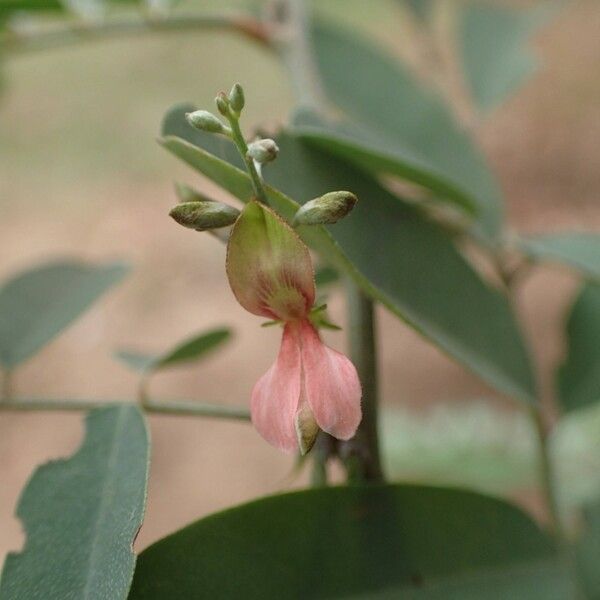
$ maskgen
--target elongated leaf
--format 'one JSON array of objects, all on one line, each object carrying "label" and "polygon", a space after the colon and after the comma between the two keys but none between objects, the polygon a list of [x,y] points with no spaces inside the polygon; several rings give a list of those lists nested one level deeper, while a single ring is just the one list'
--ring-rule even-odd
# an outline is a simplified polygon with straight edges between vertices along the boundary
[{"label": "elongated leaf", "polygon": [[531,35],[543,25],[556,3],[549,2],[546,6],[525,10],[499,6],[492,3],[484,4],[470,3],[460,11],[460,49],[466,77],[474,100],[481,110],[488,111],[499,104],[537,68],[537,62],[528,45]]},{"label": "elongated leaf", "polygon": [[526,237],[520,239],[518,243],[524,253],[535,259],[563,263],[582,272],[587,277],[600,280],[600,233],[560,233]]},{"label": "elongated leaf", "polygon": [[22,494],[17,513],[23,522],[27,536],[24,550],[18,554],[8,554],[0,583],[0,597],[4,600],[57,600],[76,599],[117,600],[127,598],[135,563],[132,545],[143,519],[148,465],[148,438],[143,418],[136,406],[122,405],[93,410],[88,416],[86,437],[80,450],[71,458],[52,462],[38,468]]},{"label": "elongated leaf", "polygon": [[0,289],[0,363],[7,368],[12,368],[29,358],[50,341],[82,313],[108,289],[122,279],[127,271],[126,267],[121,264],[100,265],[96,266],[72,261],[51,263],[20,274],[4,284]]},{"label": "elongated leaf", "polygon": [[485,162],[468,137],[455,123],[448,109],[432,91],[424,87],[394,59],[359,36],[324,24],[318,24],[313,31],[314,46],[324,88],[333,101],[345,110],[352,122],[352,126],[336,127],[305,125],[301,133],[313,142],[356,163],[359,167],[377,172],[392,173],[429,188],[438,195],[468,210],[473,208],[477,213],[482,227],[491,237],[498,232],[502,218],[499,192]]},{"label": "elongated leaf", "polygon": [[589,284],[584,287],[573,305],[567,324],[568,348],[567,357],[558,374],[558,384],[561,404],[564,410],[568,411],[581,408],[600,400],[600,286]]},{"label": "elongated leaf", "polygon": [[518,510],[497,500],[474,494],[447,489],[405,486],[371,486],[320,489],[267,498],[208,517],[154,544],[140,555],[130,598],[134,600],[208,598],[242,598],[246,600],[272,598],[348,598],[491,599],[505,598],[563,600],[569,597],[569,583],[554,557],[554,545],[533,523]]},{"label": "elongated leaf", "polygon": [[134,370],[141,372],[155,372],[164,368],[188,362],[195,361],[221,345],[231,338],[231,331],[226,328],[219,328],[211,331],[202,333],[187,339],[162,355],[150,355],[129,351],[120,351],[115,354],[120,360]]},{"label": "elongated leaf", "polygon": [[[264,175],[281,189],[298,199],[306,200],[336,189],[349,189],[358,195],[359,201],[351,215],[330,229],[331,233],[322,227],[302,227],[298,230],[307,243],[317,250],[338,269],[353,278],[360,287],[443,349],[500,390],[526,401],[532,401],[534,396],[529,362],[514,317],[504,296],[487,286],[464,260],[447,237],[410,205],[386,191],[371,178],[344,162],[309,148],[289,134],[278,137],[280,156]],[[220,159],[180,139],[168,137],[162,141],[165,147],[241,200],[247,200],[253,195],[247,175]],[[298,204],[275,188],[268,188],[268,194],[273,207],[289,220],[294,215]],[[173,123],[175,117],[172,113],[166,122]]]}]

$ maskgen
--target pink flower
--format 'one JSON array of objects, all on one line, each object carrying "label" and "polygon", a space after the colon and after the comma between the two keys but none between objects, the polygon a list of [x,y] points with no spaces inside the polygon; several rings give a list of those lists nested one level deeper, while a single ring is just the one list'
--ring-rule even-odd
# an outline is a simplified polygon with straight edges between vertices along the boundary
[{"label": "pink flower", "polygon": [[284,322],[281,348],[274,364],[256,383],[252,392],[251,407],[252,421],[259,433],[272,445],[287,452],[300,451],[304,453],[311,448],[319,428],[343,441],[352,438],[361,420],[361,386],[354,366],[347,357],[323,344],[309,317],[315,301],[315,289],[312,262],[308,249],[292,228],[270,209],[255,201],[248,203],[234,225],[228,245],[227,272],[230,284],[236,298],[245,309],[254,314]]}]

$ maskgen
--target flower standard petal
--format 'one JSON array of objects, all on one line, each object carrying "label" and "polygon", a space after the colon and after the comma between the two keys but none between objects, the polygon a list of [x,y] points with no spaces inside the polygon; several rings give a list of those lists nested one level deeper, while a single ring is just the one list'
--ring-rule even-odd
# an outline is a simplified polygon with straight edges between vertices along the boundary
[{"label": "flower standard petal", "polygon": [[317,423],[321,429],[339,439],[346,440],[352,438],[362,418],[360,401],[362,394],[361,386],[355,367],[347,357],[323,344],[317,332],[309,321],[304,321],[301,325],[301,348],[304,384],[304,391]]},{"label": "flower standard petal", "polygon": [[251,411],[252,421],[256,429],[267,442],[280,449],[287,452],[295,452],[298,448],[298,444],[295,423],[296,414],[298,410],[301,392],[301,373],[302,369],[298,325],[294,324],[285,324],[281,347],[275,362],[265,374],[258,380],[253,389],[251,400]]},{"label": "flower standard petal", "polygon": [[311,258],[308,249],[293,229],[272,210],[257,201],[251,201],[246,205],[234,226],[228,243],[227,260],[227,274],[231,288],[239,303],[248,311],[257,315],[284,321],[298,320],[305,317],[314,303],[315,293],[314,277]]}]

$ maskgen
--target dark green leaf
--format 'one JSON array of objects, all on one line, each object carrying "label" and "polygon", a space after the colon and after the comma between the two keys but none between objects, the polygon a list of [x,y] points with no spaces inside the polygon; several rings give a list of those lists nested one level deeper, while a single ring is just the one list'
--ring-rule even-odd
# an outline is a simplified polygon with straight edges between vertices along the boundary
[{"label": "dark green leaf", "polygon": [[335,269],[331,267],[325,266],[317,269],[315,275],[315,282],[318,287],[324,287],[330,285],[339,281],[339,273]]},{"label": "dark green leaf", "polygon": [[524,253],[534,259],[551,261],[563,263],[580,271],[587,277],[600,280],[600,234],[594,233],[560,233],[526,237],[522,238],[518,241],[519,246]]},{"label": "dark green leaf", "polygon": [[533,33],[544,24],[553,4],[532,9],[519,10],[515,8],[498,6],[492,3],[484,4],[470,3],[460,11],[460,49],[466,77],[473,99],[481,110],[487,111],[499,104],[537,68],[537,62],[527,46]]},{"label": "dark green leaf", "polygon": [[600,286],[590,284],[585,286],[574,303],[567,323],[568,349],[566,361],[559,370],[558,381],[561,402],[563,409],[568,411],[581,408],[600,400]]},{"label": "dark green leaf", "polygon": [[407,486],[373,486],[365,487],[327,488],[271,497],[210,516],[154,544],[139,556],[130,600],[209,598],[213,600],[234,598],[255,599],[385,598],[453,600],[525,599],[563,600],[570,597],[570,583],[555,557],[554,544],[520,511],[498,500],[455,490]]},{"label": "dark green leaf", "polygon": [[304,122],[301,128],[302,135],[319,145],[356,163],[360,168],[398,175],[430,189],[436,194],[467,210],[476,210],[482,227],[490,235],[496,235],[501,224],[500,194],[483,158],[466,134],[458,127],[445,104],[430,90],[424,87],[394,59],[357,35],[321,24],[314,28],[313,40],[321,76],[327,94],[348,114],[352,124],[341,127]]},{"label": "dark green leaf", "polygon": [[115,354],[120,360],[134,370],[141,372],[155,372],[164,368],[196,360],[213,350],[231,338],[231,331],[226,328],[219,328],[208,332],[205,332],[187,339],[162,355],[150,355],[128,351],[120,351]]},{"label": "dark green leaf", "polygon": [[108,289],[121,280],[128,269],[122,264],[99,265],[95,266],[77,262],[58,262],[41,266],[22,273],[5,283],[0,289],[0,363],[7,368],[12,368],[29,358],[50,341],[82,313]]},{"label": "dark green leaf", "polygon": [[[385,190],[373,179],[340,160],[306,147],[291,135],[282,135],[277,140],[280,150],[279,158],[265,170],[265,176],[286,193],[297,199],[308,200],[334,189],[350,189],[360,200],[350,216],[327,230],[322,227],[301,227],[299,231],[306,241],[338,269],[348,275],[371,296],[382,303],[446,351],[500,390],[526,401],[533,401],[534,395],[530,366],[515,319],[504,296],[486,285],[456,250],[450,239],[413,207]],[[253,194],[246,174],[183,140],[169,137],[162,141],[166,148],[237,197],[246,202]],[[288,219],[296,213],[297,204],[273,187],[267,193],[275,209]],[[169,119],[172,123],[176,119],[172,112]]]},{"label": "dark green leaf", "polygon": [[143,519],[148,465],[148,438],[142,414],[133,405],[121,405],[94,410],[88,415],[86,437],[80,450],[69,459],[54,461],[38,468],[22,494],[17,512],[24,525],[27,536],[25,547],[21,554],[8,554],[0,584],[0,597],[4,600],[57,600],[76,599],[117,600],[127,598],[135,563],[132,545]]},{"label": "dark green leaf", "polygon": [[592,600],[597,600],[600,596],[600,570],[598,566],[600,563],[600,502],[596,501],[585,508],[583,512],[583,517],[584,524],[583,533],[577,547],[576,552],[580,583],[585,593],[585,598]]}]

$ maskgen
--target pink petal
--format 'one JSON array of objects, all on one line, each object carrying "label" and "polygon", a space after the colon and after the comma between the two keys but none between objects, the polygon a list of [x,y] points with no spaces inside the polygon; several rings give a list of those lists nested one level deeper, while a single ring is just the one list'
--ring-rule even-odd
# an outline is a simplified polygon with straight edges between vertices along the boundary
[{"label": "pink petal", "polygon": [[361,386],[355,367],[347,357],[323,344],[317,332],[309,321],[304,321],[301,326],[302,357],[303,373],[306,398],[311,407],[319,427],[339,439],[346,440],[354,436],[362,417],[360,401],[362,394]]},{"label": "pink petal", "polygon": [[295,452],[298,448],[295,424],[295,417],[299,405],[301,390],[301,360],[298,325],[287,324],[284,329],[281,347],[276,361],[264,375],[258,380],[253,389],[251,400],[251,409],[252,421],[256,429],[265,440],[274,446],[286,452]]},{"label": "pink petal", "polygon": [[306,316],[314,304],[315,290],[313,269],[309,250],[294,230],[271,209],[255,201],[251,201],[246,205],[233,227],[228,244],[226,269],[230,285],[239,303],[251,313],[284,321],[298,320]]}]

